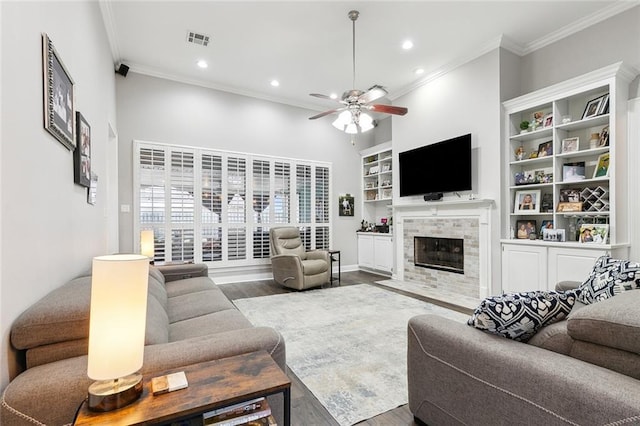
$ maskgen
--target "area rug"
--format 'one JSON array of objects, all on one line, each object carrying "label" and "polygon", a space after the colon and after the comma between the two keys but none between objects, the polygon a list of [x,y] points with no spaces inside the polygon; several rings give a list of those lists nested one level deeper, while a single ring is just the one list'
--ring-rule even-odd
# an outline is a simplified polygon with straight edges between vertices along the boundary
[{"label": "area rug", "polygon": [[234,301],[239,310],[256,326],[270,326],[280,331],[286,341],[287,361],[288,366],[316,397],[341,426],[348,426],[395,408],[408,402],[406,367],[407,333],[407,322],[412,316],[429,313],[440,315],[462,323],[468,319],[466,315],[366,284],[355,285],[244,299]]}]

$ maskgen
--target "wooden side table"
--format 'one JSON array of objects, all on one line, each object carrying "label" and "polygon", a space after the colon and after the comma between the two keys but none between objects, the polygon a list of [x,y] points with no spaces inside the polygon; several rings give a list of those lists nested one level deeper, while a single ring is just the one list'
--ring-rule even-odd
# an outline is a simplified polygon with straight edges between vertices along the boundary
[{"label": "wooden side table", "polygon": [[284,425],[290,426],[290,393],[291,381],[265,350],[228,358],[200,363],[153,374],[154,377],[184,370],[188,383],[188,388],[154,396],[150,392],[151,376],[144,378],[143,393],[139,400],[123,408],[109,412],[102,413],[90,411],[85,402],[80,408],[74,424],[78,426],[88,425],[160,425],[192,418],[212,410],[257,398],[282,393],[284,397]]},{"label": "wooden side table", "polygon": [[330,258],[330,282],[332,286],[333,284],[334,279],[335,280],[333,272],[333,264],[336,260],[338,263],[338,275],[337,282],[338,280],[338,285],[340,285],[341,279],[341,254],[340,250],[335,250],[329,249],[328,251]]}]

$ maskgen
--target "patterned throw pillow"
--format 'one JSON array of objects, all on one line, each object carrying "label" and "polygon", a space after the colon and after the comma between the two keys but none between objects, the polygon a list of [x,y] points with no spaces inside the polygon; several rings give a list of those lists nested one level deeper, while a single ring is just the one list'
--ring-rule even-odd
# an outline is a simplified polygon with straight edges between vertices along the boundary
[{"label": "patterned throw pillow", "polygon": [[585,304],[590,304],[607,299],[628,290],[640,289],[640,263],[616,259],[606,256],[601,256],[596,261],[593,269],[586,280],[580,285],[577,300]]},{"label": "patterned throw pillow", "polygon": [[484,299],[474,312],[467,324],[481,330],[515,340],[525,342],[531,338],[540,328],[565,318],[575,304],[576,290],[571,290],[566,292],[538,291],[505,294]]}]

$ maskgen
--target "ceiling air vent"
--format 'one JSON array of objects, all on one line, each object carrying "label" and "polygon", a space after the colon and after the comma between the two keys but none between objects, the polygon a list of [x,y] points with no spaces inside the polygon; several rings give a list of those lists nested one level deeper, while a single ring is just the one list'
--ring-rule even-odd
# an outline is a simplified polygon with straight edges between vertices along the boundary
[{"label": "ceiling air vent", "polygon": [[209,36],[190,31],[188,33],[187,40],[188,42],[204,46],[204,47],[208,46],[208,45],[210,38]]}]

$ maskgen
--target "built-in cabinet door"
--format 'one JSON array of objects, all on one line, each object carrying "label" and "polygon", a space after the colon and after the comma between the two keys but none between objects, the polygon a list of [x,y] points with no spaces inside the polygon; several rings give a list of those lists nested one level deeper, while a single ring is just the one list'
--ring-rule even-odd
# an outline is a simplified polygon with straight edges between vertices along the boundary
[{"label": "built-in cabinet door", "polygon": [[358,265],[367,267],[374,268],[374,246],[373,235],[366,235],[358,234]]},{"label": "built-in cabinet door", "polygon": [[393,266],[393,252],[392,237],[384,235],[386,236],[374,236],[374,268],[377,269],[389,272],[392,272]]},{"label": "built-in cabinet door", "polygon": [[596,259],[602,255],[606,254],[606,250],[593,250],[581,249],[559,248],[551,247],[548,250],[549,264],[549,284],[550,290],[554,289],[556,283],[560,281],[578,281],[583,282],[587,277],[593,268]]},{"label": "built-in cabinet door", "polygon": [[504,293],[517,292],[523,292],[535,290],[548,290],[547,285],[547,248],[516,244],[512,245],[504,244],[502,250],[502,287]]}]

